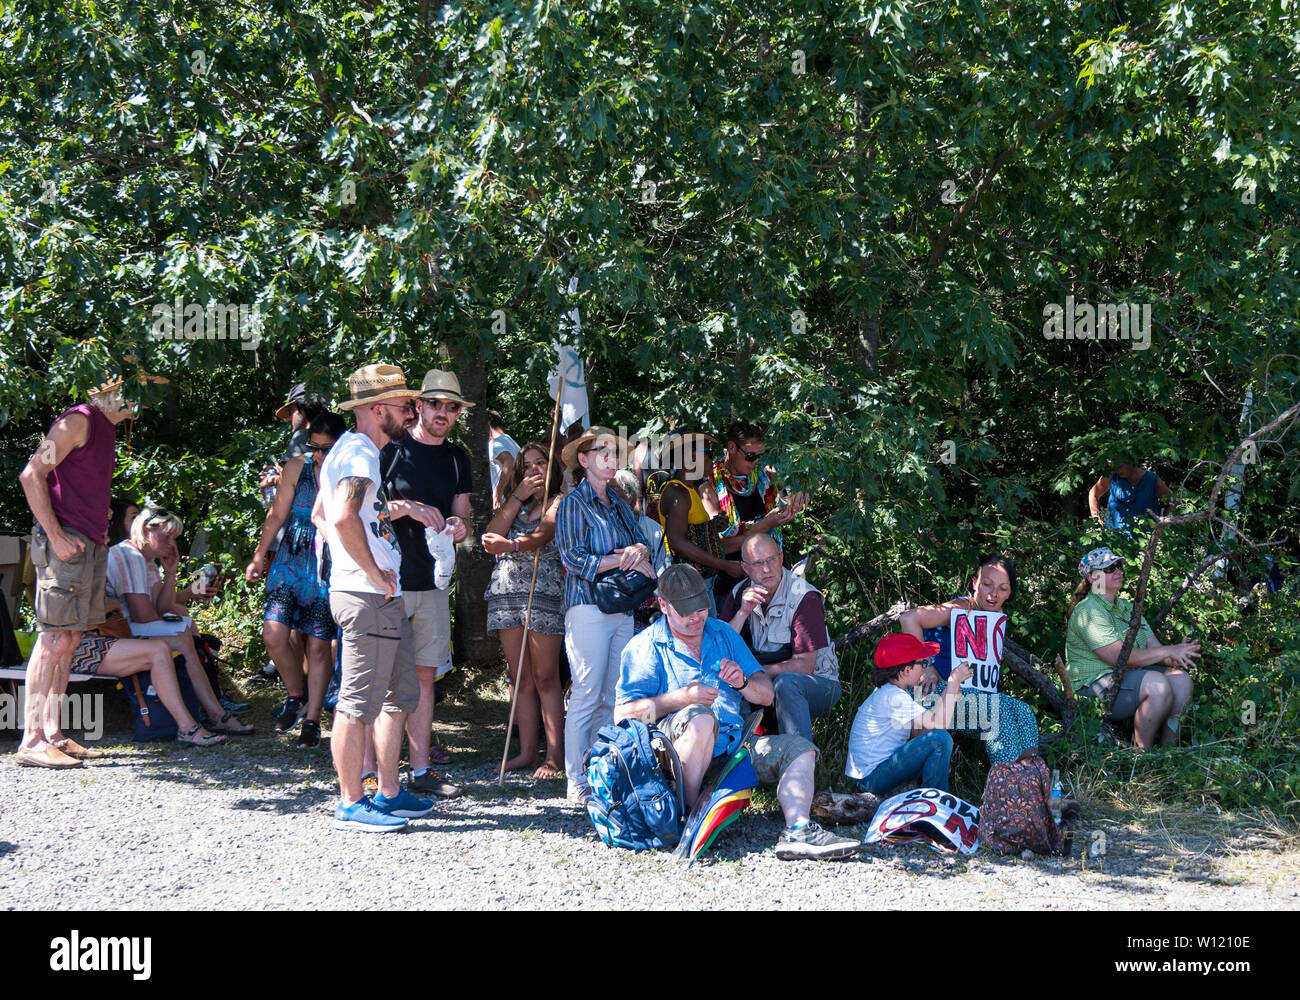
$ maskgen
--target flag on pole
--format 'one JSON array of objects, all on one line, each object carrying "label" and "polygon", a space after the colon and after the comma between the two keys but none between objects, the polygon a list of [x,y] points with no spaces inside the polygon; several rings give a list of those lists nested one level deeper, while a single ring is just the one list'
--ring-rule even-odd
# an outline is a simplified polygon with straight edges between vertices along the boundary
[{"label": "flag on pole", "polygon": [[[590,411],[583,363],[576,349],[571,345],[577,341],[580,330],[579,312],[576,307],[561,317],[561,336],[554,344],[557,354],[557,367],[551,371],[548,377],[550,398],[560,400],[561,416],[561,429],[566,430],[578,421],[584,430],[590,427]],[[569,282],[568,293],[573,296],[577,291],[578,279],[574,277]]]}]

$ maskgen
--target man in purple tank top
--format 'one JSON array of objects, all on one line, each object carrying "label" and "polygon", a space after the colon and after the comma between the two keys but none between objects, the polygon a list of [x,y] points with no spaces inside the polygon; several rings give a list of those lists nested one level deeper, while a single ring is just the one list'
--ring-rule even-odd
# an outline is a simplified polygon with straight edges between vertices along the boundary
[{"label": "man in purple tank top", "polygon": [[[27,667],[24,735],[16,756],[19,765],[53,768],[80,767],[82,760],[103,756],[100,751],[88,750],[61,733],[60,704],[68,682],[72,658],[83,631],[106,620],[105,583],[111,484],[114,469],[116,424],[134,416],[134,406],[122,400],[120,377],[90,392],[90,403],[73,406],[58,417],[18,478],[34,517],[31,553],[36,570],[35,609],[39,633]],[[140,376],[155,381],[167,381],[154,376]]]}]

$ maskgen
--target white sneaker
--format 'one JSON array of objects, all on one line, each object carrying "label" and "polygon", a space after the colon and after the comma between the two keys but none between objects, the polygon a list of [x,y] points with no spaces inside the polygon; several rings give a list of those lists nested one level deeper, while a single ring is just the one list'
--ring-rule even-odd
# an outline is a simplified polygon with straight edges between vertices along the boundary
[{"label": "white sneaker", "polygon": [[436,589],[445,590],[450,586],[455,564],[455,543],[453,539],[453,529],[448,525],[441,531],[436,530],[431,526],[427,526],[425,533],[426,543],[434,561],[434,581]]}]

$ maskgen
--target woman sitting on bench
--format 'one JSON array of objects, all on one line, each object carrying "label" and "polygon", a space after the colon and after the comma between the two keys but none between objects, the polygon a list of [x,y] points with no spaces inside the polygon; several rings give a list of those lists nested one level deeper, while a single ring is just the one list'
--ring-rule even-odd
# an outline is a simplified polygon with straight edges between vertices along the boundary
[{"label": "woman sitting on bench", "polygon": [[[164,707],[171,713],[178,726],[177,740],[197,746],[212,746],[226,742],[226,736],[209,732],[189,713],[181,694],[171,653],[166,643],[157,639],[118,638],[101,630],[106,624],[83,632],[72,658],[71,673],[121,679],[146,670],[150,672],[152,685]],[[118,603],[110,599],[107,603],[111,622]]]},{"label": "woman sitting on bench", "polygon": [[[177,609],[176,575],[179,557],[176,539],[183,527],[179,516],[160,508],[145,507],[135,519],[128,539],[109,548],[106,577],[108,597],[118,602],[128,623],[136,625],[163,620],[181,622]],[[235,735],[251,734],[254,727],[241,722],[222,707],[207,678],[192,635],[182,630],[179,634],[157,636],[159,640],[184,657],[189,677],[213,729]],[[164,571],[160,574],[154,560],[161,562]]]}]

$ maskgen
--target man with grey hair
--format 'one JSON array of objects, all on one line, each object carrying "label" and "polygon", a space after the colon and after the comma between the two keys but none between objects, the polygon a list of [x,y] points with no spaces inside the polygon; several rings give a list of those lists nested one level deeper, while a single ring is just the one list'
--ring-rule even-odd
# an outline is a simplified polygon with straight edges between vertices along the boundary
[{"label": "man with grey hair", "polygon": [[770,535],[756,532],[747,534],[741,546],[742,564],[750,581],[737,584],[723,604],[721,616],[746,642],[773,681],[774,705],[780,733],[793,733],[812,740],[812,719],[830,711],[841,697],[838,660],[828,637],[822,594],[800,577],[783,567],[782,550]]},{"label": "man with grey hair", "polygon": [[[116,425],[134,416],[134,406],[122,400],[122,378],[104,383],[89,393],[90,402],[72,406],[59,416],[18,477],[35,521],[32,532],[31,557],[36,570],[35,607],[38,636],[27,666],[24,734],[16,755],[18,765],[51,768],[81,767],[83,760],[102,757],[102,752],[84,748],[61,732],[60,711],[70,672],[72,658],[83,631],[106,620],[105,583],[112,480],[115,463]],[[140,381],[167,382],[164,378],[140,375]]]}]

